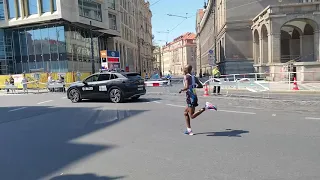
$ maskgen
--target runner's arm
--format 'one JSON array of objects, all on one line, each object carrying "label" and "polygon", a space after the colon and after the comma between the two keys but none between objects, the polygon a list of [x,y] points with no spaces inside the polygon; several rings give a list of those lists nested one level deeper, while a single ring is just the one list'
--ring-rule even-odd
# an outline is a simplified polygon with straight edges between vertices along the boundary
[{"label": "runner's arm", "polygon": [[182,92],[188,90],[189,84],[189,80],[190,76],[186,76],[186,78],[185,83],[186,81],[184,88],[179,91],[180,94]]}]

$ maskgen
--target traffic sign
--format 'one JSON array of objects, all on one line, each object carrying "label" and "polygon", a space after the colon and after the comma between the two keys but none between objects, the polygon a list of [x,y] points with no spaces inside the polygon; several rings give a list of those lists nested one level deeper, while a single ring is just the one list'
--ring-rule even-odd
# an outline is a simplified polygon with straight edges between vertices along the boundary
[{"label": "traffic sign", "polygon": [[213,54],[214,52],[211,48],[209,51],[209,54]]},{"label": "traffic sign", "polygon": [[208,61],[209,65],[214,66],[215,64],[215,57],[214,56],[210,54],[208,57]]}]

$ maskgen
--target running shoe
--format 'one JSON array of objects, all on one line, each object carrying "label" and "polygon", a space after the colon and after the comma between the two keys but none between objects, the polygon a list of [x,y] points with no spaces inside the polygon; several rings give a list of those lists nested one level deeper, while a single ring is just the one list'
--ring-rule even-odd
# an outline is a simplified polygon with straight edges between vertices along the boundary
[{"label": "running shoe", "polygon": [[191,129],[190,131],[186,130],[184,134],[188,135],[192,135],[190,136],[194,135]]},{"label": "running shoe", "polygon": [[205,107],[205,109],[212,110],[216,110],[217,112],[217,107],[212,104],[208,102],[206,102]]}]

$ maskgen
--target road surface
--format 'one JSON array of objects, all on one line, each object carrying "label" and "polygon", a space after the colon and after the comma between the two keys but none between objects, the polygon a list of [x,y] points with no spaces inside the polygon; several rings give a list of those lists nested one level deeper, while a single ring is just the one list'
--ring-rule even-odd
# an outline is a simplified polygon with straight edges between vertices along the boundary
[{"label": "road surface", "polygon": [[0,96],[0,179],[9,180],[34,180],[38,179],[51,180],[77,180],[84,179],[93,180],[104,179],[161,180],[165,179],[172,180],[190,179],[213,180],[294,180],[302,179],[320,180],[320,137],[320,114],[318,101],[283,101],[275,99],[264,99],[229,97],[198,97],[201,105],[208,101],[214,102],[218,107],[218,112],[210,111],[205,112],[198,118],[192,121],[192,126],[195,136],[184,135],[185,125],[183,117],[184,95],[174,94],[156,93],[165,89],[148,89],[148,94],[138,101],[119,104],[89,101],[73,104],[62,93]]}]

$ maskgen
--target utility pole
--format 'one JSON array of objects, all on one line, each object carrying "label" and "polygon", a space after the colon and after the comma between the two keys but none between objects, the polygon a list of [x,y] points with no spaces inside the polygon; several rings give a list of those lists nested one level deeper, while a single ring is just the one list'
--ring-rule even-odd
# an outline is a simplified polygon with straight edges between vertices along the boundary
[{"label": "utility pole", "polygon": [[92,21],[90,21],[90,32],[91,46],[91,60],[92,70],[92,74],[96,73],[95,72],[95,66],[94,57],[94,53],[93,38],[93,32]]}]

